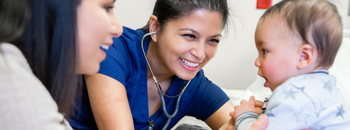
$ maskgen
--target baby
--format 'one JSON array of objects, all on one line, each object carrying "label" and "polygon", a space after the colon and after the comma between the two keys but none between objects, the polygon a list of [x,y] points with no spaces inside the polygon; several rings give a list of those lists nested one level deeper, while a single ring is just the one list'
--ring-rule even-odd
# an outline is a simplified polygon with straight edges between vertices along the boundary
[{"label": "baby", "polygon": [[[336,86],[336,80],[334,76],[329,75],[328,70],[332,65],[342,41],[342,25],[340,16],[335,6],[325,0],[283,0],[283,1],[269,8],[262,16],[257,26],[255,36],[255,42],[259,55],[254,64],[259,68],[258,74],[262,77],[266,79],[265,87],[269,87],[273,92],[265,104],[266,108],[265,114],[268,116],[268,125],[267,130],[305,129],[330,130],[341,130],[350,129],[350,108],[346,103],[340,91]],[[236,121],[235,129],[243,130],[247,130],[250,126],[258,117],[261,113],[261,109],[256,107],[254,97],[251,97],[248,102],[243,100],[240,106],[236,106],[235,111],[230,114]]]}]

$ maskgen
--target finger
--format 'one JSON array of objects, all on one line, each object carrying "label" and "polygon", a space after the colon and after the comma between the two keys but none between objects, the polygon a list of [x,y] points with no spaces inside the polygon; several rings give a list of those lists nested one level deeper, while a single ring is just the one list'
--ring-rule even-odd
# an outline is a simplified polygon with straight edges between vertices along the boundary
[{"label": "finger", "polygon": [[241,102],[241,106],[243,104],[247,104],[247,101],[243,99]]},{"label": "finger", "polygon": [[255,101],[255,107],[259,107],[262,108],[264,106],[264,102],[256,100]]},{"label": "finger", "polygon": [[232,117],[234,117],[234,111],[232,111],[229,113],[230,117],[234,118]]},{"label": "finger", "polygon": [[265,114],[261,115],[258,119],[258,122],[259,120],[262,124],[261,125],[267,126],[268,122],[268,116]]},{"label": "finger", "polygon": [[251,96],[248,103],[251,105],[255,106],[255,97],[253,96]]},{"label": "finger", "polygon": [[304,130],[313,130],[310,128],[306,129],[301,129]]},{"label": "finger", "polygon": [[255,113],[258,113],[256,114],[261,115],[262,113],[262,109],[258,107],[255,107]]}]

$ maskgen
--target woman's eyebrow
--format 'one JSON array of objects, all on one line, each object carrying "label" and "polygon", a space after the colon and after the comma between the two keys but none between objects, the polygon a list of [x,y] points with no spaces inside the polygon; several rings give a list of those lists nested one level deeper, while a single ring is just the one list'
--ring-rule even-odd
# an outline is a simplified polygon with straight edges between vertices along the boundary
[{"label": "woman's eyebrow", "polygon": [[217,37],[222,37],[222,35],[220,34],[215,35],[211,36],[212,38]]},{"label": "woman's eyebrow", "polygon": [[110,1],[112,2],[108,2],[111,3],[115,3],[117,1],[115,0]]},{"label": "woman's eyebrow", "polygon": [[[196,30],[189,28],[181,28],[183,29],[179,29],[179,31],[190,31],[195,34],[198,35],[200,35],[199,32],[196,31]],[[221,34],[217,34],[210,37],[219,37],[217,36],[222,37],[222,35]]]},{"label": "woman's eyebrow", "polygon": [[183,29],[179,29],[179,31],[190,31],[195,34],[198,35],[200,34],[195,30],[190,28],[181,28]]}]

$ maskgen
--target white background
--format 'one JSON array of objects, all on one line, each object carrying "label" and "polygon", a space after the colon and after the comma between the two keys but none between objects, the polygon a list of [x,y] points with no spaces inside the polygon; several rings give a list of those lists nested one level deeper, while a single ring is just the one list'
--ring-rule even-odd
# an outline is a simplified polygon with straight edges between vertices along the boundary
[{"label": "white background", "polygon": [[[218,50],[216,55],[204,68],[205,73],[208,78],[221,87],[237,89],[244,89],[254,82],[256,78],[257,68],[254,64],[255,59],[258,55],[255,47],[254,38],[255,28],[260,17],[264,12],[266,10],[256,9],[256,0],[229,0],[230,11],[231,15],[229,21],[229,31],[224,39],[220,42]],[[156,0],[117,0],[115,6],[115,10],[123,26],[126,26],[135,29],[143,27],[147,22],[149,17],[152,13],[154,4]],[[338,8],[343,20],[344,28],[350,29],[350,17],[347,15],[349,6],[349,0],[333,0],[333,2]],[[274,4],[282,0],[273,0],[273,4]],[[235,26],[232,26],[234,22]]]}]

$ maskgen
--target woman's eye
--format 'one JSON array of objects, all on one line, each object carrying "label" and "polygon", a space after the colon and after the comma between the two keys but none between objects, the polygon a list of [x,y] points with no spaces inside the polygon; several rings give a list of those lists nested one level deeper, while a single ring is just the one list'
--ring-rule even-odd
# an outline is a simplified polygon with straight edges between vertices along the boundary
[{"label": "woman's eye", "polygon": [[115,7],[113,6],[107,6],[103,7],[105,8],[107,12],[109,12]]},{"label": "woman's eye", "polygon": [[215,39],[211,39],[210,42],[220,43],[219,42],[219,40]]},{"label": "woman's eye", "polygon": [[189,34],[184,34],[183,36],[195,39],[196,38],[195,35]]}]

